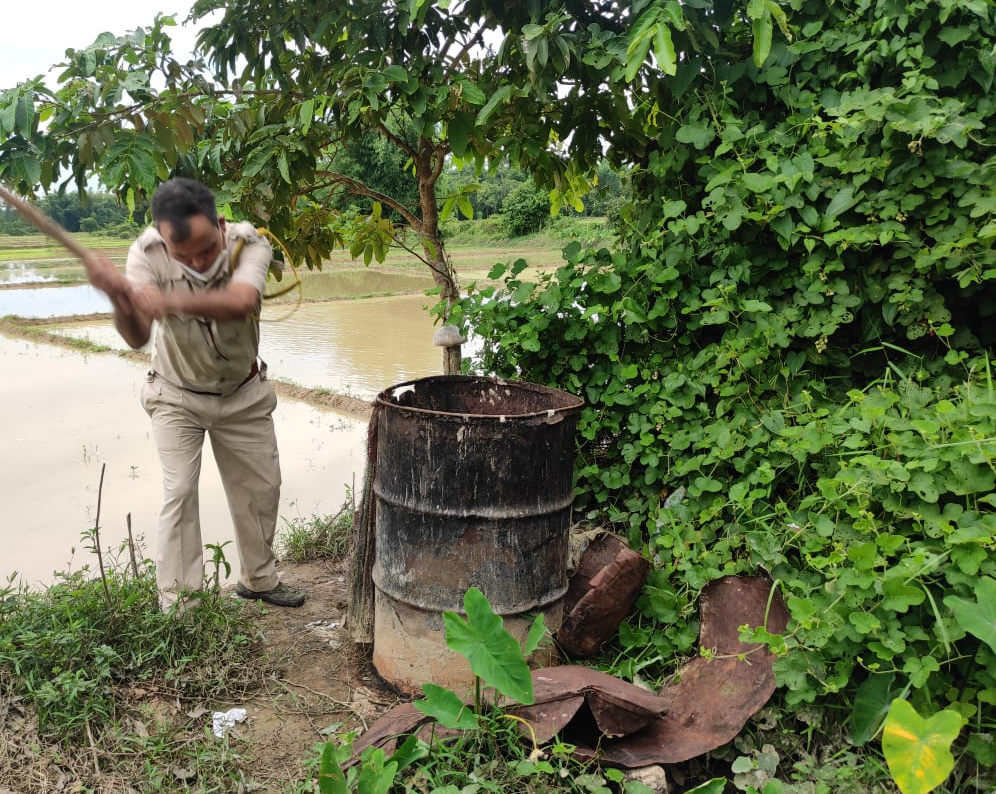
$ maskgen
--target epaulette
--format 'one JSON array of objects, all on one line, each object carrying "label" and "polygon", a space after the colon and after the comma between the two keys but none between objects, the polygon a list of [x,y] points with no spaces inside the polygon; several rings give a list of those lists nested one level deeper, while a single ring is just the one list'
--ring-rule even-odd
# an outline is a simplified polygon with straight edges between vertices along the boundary
[{"label": "epaulette", "polygon": [[157,245],[165,247],[165,244],[160,234],[154,227],[150,226],[140,235],[136,241],[137,246],[143,251],[146,251],[150,246]]}]

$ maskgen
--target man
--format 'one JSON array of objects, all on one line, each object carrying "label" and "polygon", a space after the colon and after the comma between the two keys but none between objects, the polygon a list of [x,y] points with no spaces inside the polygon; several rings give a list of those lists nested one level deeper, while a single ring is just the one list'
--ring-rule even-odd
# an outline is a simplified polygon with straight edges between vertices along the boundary
[{"label": "man", "polygon": [[152,197],[152,226],[130,247],[124,277],[108,259],[95,256],[85,262],[91,283],[111,297],[116,328],[132,349],[144,346],[151,336],[153,319],[159,321],[152,362],[140,399],[152,422],[163,475],[164,503],[159,517],[157,552],[157,583],[164,612],[203,585],[203,564],[198,489],[204,433],[209,434],[232,517],[241,568],[236,594],[281,606],[301,606],[305,594],[278,581],[273,550],[281,477],[272,414],[278,401],[258,356],[260,306],[271,256],[271,245],[248,223],[229,224],[218,216],[214,196],[208,188],[192,179],[174,178],[160,185]]}]

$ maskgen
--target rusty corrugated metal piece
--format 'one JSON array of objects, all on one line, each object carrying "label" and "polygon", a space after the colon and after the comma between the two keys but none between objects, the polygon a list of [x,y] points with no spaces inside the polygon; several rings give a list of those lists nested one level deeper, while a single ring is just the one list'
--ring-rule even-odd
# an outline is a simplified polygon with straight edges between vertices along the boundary
[{"label": "rusty corrugated metal piece", "polygon": [[638,553],[628,547],[622,539],[610,533],[603,533],[592,540],[583,553],[564,599],[564,617],[556,636],[558,645],[572,657],[583,658],[595,655],[604,643],[613,637],[620,624],[630,610],[645,582],[649,571],[649,562]]},{"label": "rusty corrugated metal piece", "polygon": [[[780,594],[766,578],[725,577],[708,584],[702,591],[700,645],[711,650],[710,658],[699,656],[681,669],[675,684],[664,687],[659,696],[616,678],[582,666],[560,666],[533,671],[535,703],[529,706],[511,706],[508,710],[530,721],[540,742],[557,735],[576,746],[576,755],[611,766],[630,767],[680,763],[713,750],[732,740],[774,692],[773,657],[763,646],[741,643],[738,636],[740,625],[763,626],[771,633],[784,632],[789,616]],[[373,744],[392,750],[398,737],[419,729],[430,720],[408,703],[388,711],[354,746],[354,754]]]},{"label": "rusty corrugated metal piece", "polygon": [[544,742],[563,732],[575,718],[580,718],[584,730],[593,727],[598,735],[606,737],[621,737],[634,732],[661,718],[666,708],[666,701],[649,691],[602,672],[582,666],[565,665],[536,670],[532,673],[535,703],[527,706],[517,705],[509,707],[508,711],[529,721],[532,725],[539,742]]},{"label": "rusty corrugated metal piece", "polygon": [[741,643],[738,638],[740,625],[763,626],[772,634],[785,631],[789,615],[780,594],[767,579],[730,576],[711,582],[702,590],[700,604],[701,624],[699,645],[712,651],[711,658],[698,656],[680,670],[675,684],[665,686],[660,694],[666,704],[667,714],[644,729],[620,740],[609,740],[601,744],[599,757],[607,764],[629,767],[680,763],[722,746],[737,736],[751,716],[761,709],[774,692],[773,656],[762,646]]}]

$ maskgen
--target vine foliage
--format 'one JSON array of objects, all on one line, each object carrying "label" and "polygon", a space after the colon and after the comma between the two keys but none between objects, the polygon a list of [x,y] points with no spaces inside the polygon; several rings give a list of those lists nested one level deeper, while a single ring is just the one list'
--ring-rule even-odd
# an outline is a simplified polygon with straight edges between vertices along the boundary
[{"label": "vine foliage", "polygon": [[[991,360],[996,333],[996,218],[995,5],[991,2],[857,0],[785,4],[785,36],[773,35],[766,58],[758,59],[748,18],[730,4],[688,3],[683,12],[713,18],[718,45],[710,53],[684,46],[671,75],[642,72],[632,98],[645,137],[611,155],[632,164],[635,201],[624,214],[621,242],[615,250],[568,245],[561,268],[527,281],[524,261],[496,266],[491,275],[501,285],[476,288],[462,304],[463,318],[480,339],[479,369],[567,389],[587,400],[579,426],[578,507],[611,521],[656,563],[637,618],[623,627],[617,641],[627,649],[621,674],[665,675],[661,662],[697,650],[693,603],[702,584],[725,574],[768,574],[783,590],[793,618],[788,636],[767,638],[782,655],[776,667],[788,706],[798,706],[840,693],[859,700],[867,682],[909,690],[912,704],[927,711],[950,705],[978,726],[996,719],[996,627],[982,594],[996,575],[996,397]],[[976,732],[962,739],[968,753],[983,765],[995,762],[991,745]]]}]

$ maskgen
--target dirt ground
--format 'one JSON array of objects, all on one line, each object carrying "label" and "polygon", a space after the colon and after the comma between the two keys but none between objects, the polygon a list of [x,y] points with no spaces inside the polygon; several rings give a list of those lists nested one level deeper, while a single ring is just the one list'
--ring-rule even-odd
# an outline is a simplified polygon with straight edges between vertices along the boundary
[{"label": "dirt ground", "polygon": [[230,729],[243,739],[257,762],[252,765],[255,783],[266,793],[284,791],[289,781],[303,778],[302,762],[316,755],[314,748],[334,734],[352,730],[362,732],[384,712],[402,699],[378,677],[369,660],[369,647],[354,644],[343,626],[348,595],[347,562],[312,562],[300,564],[281,563],[281,580],[308,593],[306,603],[300,608],[281,608],[269,606],[260,609],[259,627],[264,637],[264,650],[276,664],[278,676],[265,682],[247,702],[231,704],[246,709],[249,718]]}]

